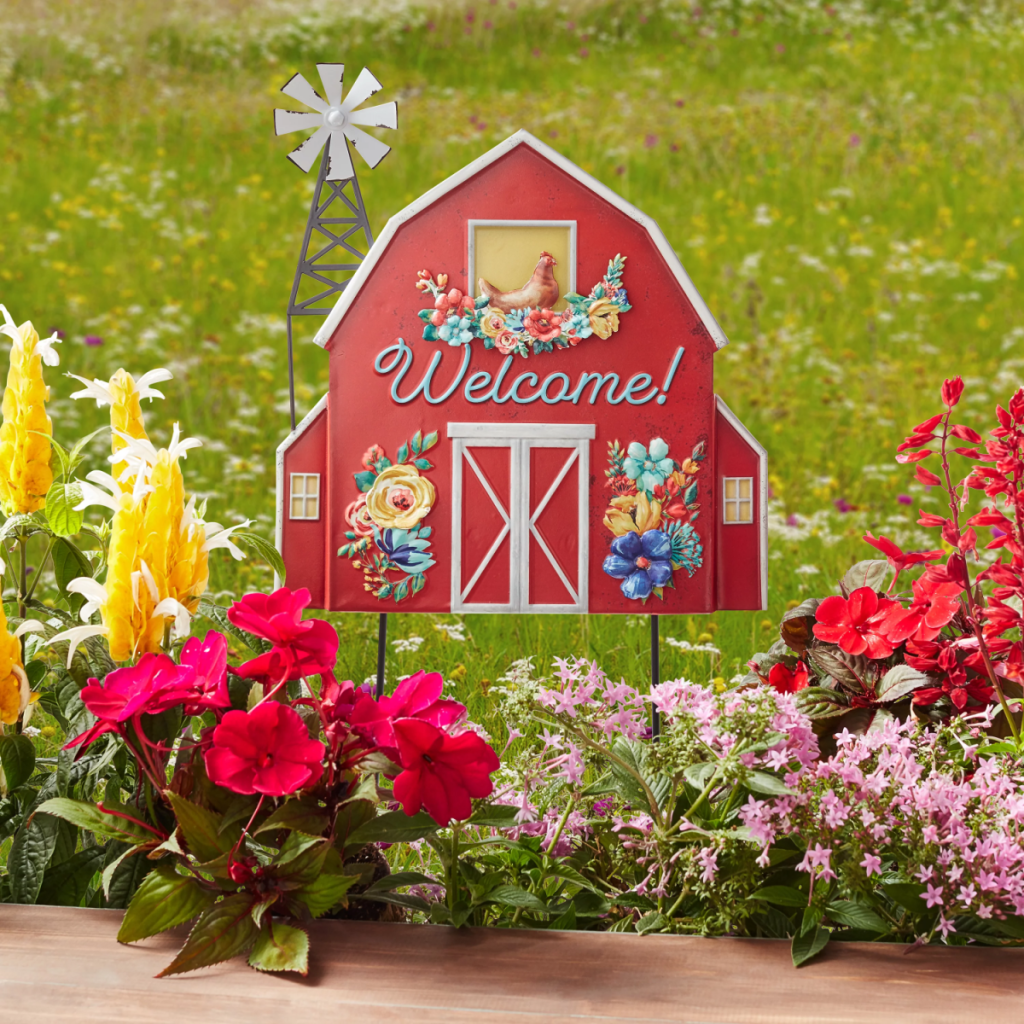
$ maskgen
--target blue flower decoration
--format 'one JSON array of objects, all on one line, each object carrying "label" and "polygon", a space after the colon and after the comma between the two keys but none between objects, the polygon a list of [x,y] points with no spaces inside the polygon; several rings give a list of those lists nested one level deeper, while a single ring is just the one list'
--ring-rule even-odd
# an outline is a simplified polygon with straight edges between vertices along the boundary
[{"label": "blue flower decoration", "polygon": [[466,345],[472,341],[474,336],[472,329],[472,318],[452,315],[448,317],[443,325],[437,329],[438,336],[452,346]]},{"label": "blue flower decoration", "polygon": [[386,529],[382,532],[375,528],[374,537],[376,545],[388,558],[391,563],[400,570],[412,575],[422,574],[436,562],[429,553],[430,543],[428,539],[419,536],[417,530],[409,531],[393,528]]},{"label": "blue flower decoration", "polygon": [[563,319],[562,329],[564,336],[572,334],[581,339],[589,338],[593,332],[590,322],[589,315],[585,312],[575,312],[567,320]]},{"label": "blue flower decoration", "polygon": [[624,461],[624,470],[627,477],[636,482],[639,489],[651,493],[656,486],[664,485],[666,479],[675,469],[674,461],[668,458],[668,445],[662,438],[653,438],[648,449],[638,442],[631,442],[627,449],[627,457]]},{"label": "blue flower decoration", "polygon": [[642,536],[632,532],[615,538],[611,543],[612,553],[605,558],[602,570],[611,577],[622,580],[620,588],[626,598],[645,601],[656,587],[662,587],[671,581],[673,569],[671,561],[672,543],[670,537],[663,530],[647,530]]}]

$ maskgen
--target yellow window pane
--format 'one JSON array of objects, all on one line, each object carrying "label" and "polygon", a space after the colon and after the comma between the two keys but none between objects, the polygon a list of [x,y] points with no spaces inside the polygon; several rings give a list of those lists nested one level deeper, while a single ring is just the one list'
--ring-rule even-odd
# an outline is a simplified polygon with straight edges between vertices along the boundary
[{"label": "yellow window pane", "polygon": [[318,499],[315,497],[307,497],[305,501],[305,517],[309,519],[314,519],[318,518]]},{"label": "yellow window pane", "polygon": [[724,506],[725,512],[724,522],[731,523],[736,522],[737,507],[735,502],[731,501],[727,501]]},{"label": "yellow window pane", "polygon": [[304,478],[301,476],[294,476],[292,479],[292,497],[302,497],[304,494]]},{"label": "yellow window pane", "polygon": [[742,478],[738,481],[739,485],[739,498],[748,499],[751,497],[751,492],[752,482],[751,478]]},{"label": "yellow window pane", "polygon": [[726,499],[735,499],[737,496],[736,478],[726,478],[724,482],[724,493]]},{"label": "yellow window pane", "polygon": [[750,522],[752,519],[752,510],[750,501],[741,501],[739,504],[739,512],[738,521],[745,522]]},{"label": "yellow window pane", "polygon": [[295,519],[303,517],[303,500],[301,496],[293,496],[291,502],[291,518]]},{"label": "yellow window pane", "polygon": [[312,495],[318,495],[319,491],[319,475],[310,475],[306,477],[306,492],[307,496]]}]

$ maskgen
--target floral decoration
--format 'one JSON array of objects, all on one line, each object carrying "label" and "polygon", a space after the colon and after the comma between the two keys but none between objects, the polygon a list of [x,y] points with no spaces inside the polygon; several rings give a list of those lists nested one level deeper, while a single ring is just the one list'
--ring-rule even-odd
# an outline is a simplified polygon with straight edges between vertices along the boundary
[{"label": "floral decoration", "polygon": [[644,602],[653,594],[662,600],[664,587],[673,587],[674,570],[685,569],[690,578],[703,563],[703,551],[700,536],[693,525],[699,514],[697,477],[705,456],[705,444],[702,440],[694,448],[690,457],[680,463],[669,457],[669,445],[659,437],[651,440],[648,446],[634,440],[623,450],[618,440],[609,443],[609,467],[606,471],[607,483],[614,495],[605,514],[604,525],[613,535],[610,554],[604,560],[603,571],[620,582],[620,589],[627,598]]},{"label": "floral decoration", "polygon": [[436,563],[429,550],[432,528],[422,523],[437,500],[433,482],[421,475],[434,467],[423,455],[439,440],[436,430],[424,436],[418,431],[410,441],[401,445],[393,464],[381,446],[374,444],[364,454],[361,461],[362,469],[353,475],[360,494],[345,508],[347,542],[338,549],[338,556],[352,559],[352,566],[364,573],[364,588],[380,600],[392,599],[398,602],[422,590],[426,582],[425,572]]},{"label": "floral decoration", "polygon": [[620,328],[620,314],[632,309],[621,281],[626,257],[618,254],[609,262],[605,276],[585,296],[572,292],[566,294],[567,308],[558,312],[548,308],[515,309],[507,313],[491,305],[486,294],[473,298],[455,287],[447,291],[448,276],[439,274],[437,280],[425,269],[418,272],[416,286],[420,291],[429,291],[435,300],[433,307],[421,310],[418,315],[425,324],[422,337],[429,341],[443,341],[454,346],[470,344],[474,339],[482,340],[486,349],[496,348],[503,355],[516,354],[527,358],[531,352],[540,353],[573,347],[593,335],[606,340]]}]

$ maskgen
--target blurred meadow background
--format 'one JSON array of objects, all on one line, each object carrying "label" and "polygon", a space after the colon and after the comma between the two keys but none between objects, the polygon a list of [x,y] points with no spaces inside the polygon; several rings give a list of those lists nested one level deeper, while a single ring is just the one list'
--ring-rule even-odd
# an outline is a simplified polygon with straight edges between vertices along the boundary
[{"label": "blurred meadow background", "polygon": [[[175,420],[205,444],[185,464],[186,485],[210,501],[210,518],[226,524],[248,517],[273,536],[274,450],[289,430],[284,316],[314,181],[284,159],[298,137],[273,138],[271,110],[288,102],[278,90],[298,70],[314,81],[316,60],[369,66],[401,109],[393,153],[372,173],[356,162],[375,233],[404,205],[520,127],[528,129],[657,219],[732,342],[717,358],[716,388],[768,448],[772,490],[769,611],[662,619],[662,676],[729,680],[756,650],[765,649],[787,604],[830,591],[850,563],[874,554],[859,538],[869,529],[911,548],[932,545],[915,525],[917,509],[939,506],[892,457],[908,428],[936,410],[942,377],[964,375],[966,422],[980,430],[1024,378],[1024,50],[1024,4],[1012,0],[601,2],[204,0],[172,2],[0,0],[0,301],[43,332],[62,331],[61,371],[106,378],[121,365],[135,374],[163,365],[176,377],[146,412],[151,437],[165,443]],[[531,656],[541,672],[556,654],[596,656],[608,672],[641,684],[650,676],[646,617],[469,617],[392,615],[387,667],[388,683],[422,666],[443,671],[475,717],[498,731],[487,696],[515,659]],[[375,672],[376,616],[332,616],[342,636],[340,672],[359,681]],[[104,421],[102,412],[67,397],[77,384],[49,369],[54,434],[65,445]],[[298,328],[296,370],[300,415],[326,391],[327,358],[313,343],[314,319]],[[222,558],[211,567],[211,591],[221,598],[272,584],[265,566]],[[107,451],[102,437],[92,448],[98,469]]]}]

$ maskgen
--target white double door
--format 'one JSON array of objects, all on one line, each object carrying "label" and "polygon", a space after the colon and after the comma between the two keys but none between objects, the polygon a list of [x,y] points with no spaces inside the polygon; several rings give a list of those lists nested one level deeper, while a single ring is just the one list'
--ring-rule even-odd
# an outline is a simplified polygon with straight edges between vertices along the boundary
[{"label": "white double door", "polygon": [[596,427],[588,424],[449,423],[446,431],[453,445],[452,582],[452,612],[587,612],[589,451]]}]

